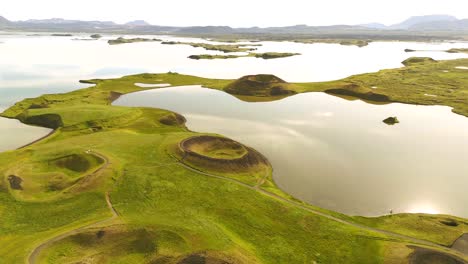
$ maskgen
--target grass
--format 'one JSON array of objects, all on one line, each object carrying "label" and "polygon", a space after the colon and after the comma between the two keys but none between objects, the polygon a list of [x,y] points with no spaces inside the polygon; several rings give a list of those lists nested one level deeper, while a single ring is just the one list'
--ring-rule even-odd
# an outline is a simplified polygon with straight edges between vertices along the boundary
[{"label": "grass", "polygon": [[399,215],[394,215],[375,218],[355,217],[356,220],[364,224],[375,227],[393,231],[399,233],[405,233],[415,237],[417,237],[447,246],[452,245],[455,240],[459,238],[461,234],[468,232],[468,220],[456,217],[444,215],[405,214],[397,214]]},{"label": "grass", "polygon": [[[385,263],[388,259],[404,261],[412,251],[407,248],[407,241],[363,228],[338,222],[311,212],[304,208],[310,208],[344,220],[388,230],[447,245],[466,231],[465,220],[446,216],[408,215],[374,218],[354,218],[301,203],[303,208],[258,191],[253,187],[261,177],[268,176],[259,188],[296,203],[300,203],[277,188],[271,178],[271,166],[264,167],[262,171],[250,171],[242,173],[227,171],[215,173],[227,178],[240,181],[246,185],[220,178],[209,177],[188,169],[178,164],[174,151],[182,140],[199,135],[187,129],[179,115],[160,109],[119,107],[111,105],[112,100],[120,95],[147,89],[133,85],[137,83],[184,85],[198,85],[221,90],[232,84],[233,80],[209,79],[172,73],[160,74],[142,74],[107,80],[88,80],[96,86],[62,94],[45,95],[19,102],[2,114],[6,117],[56,126],[57,130],[54,136],[20,150],[0,153],[0,216],[0,263],[23,263],[31,250],[44,241],[59,234],[111,217],[104,198],[109,191],[112,203],[119,214],[119,221],[82,229],[77,233],[52,244],[39,254],[39,263],[60,263],[82,261],[106,263],[177,263],[204,258],[243,263]],[[343,80],[324,83],[287,83],[273,76],[256,76],[252,81],[267,84],[267,89],[273,83],[286,85],[293,92],[324,91],[335,89],[350,90],[358,96],[371,92],[370,85],[378,87],[377,91],[392,101],[406,101],[410,103],[454,105],[456,111],[463,112],[466,107],[466,76],[454,67],[464,65],[468,60],[416,64],[408,67],[355,76]],[[23,190],[12,190],[6,178],[13,173],[23,179]],[[108,158],[110,164],[95,176],[92,171],[101,166],[103,161],[86,152],[90,149]],[[65,182],[62,189],[52,191],[44,187],[54,183],[54,174],[61,175]],[[432,85],[423,92],[440,95],[434,99],[420,95],[422,85]],[[267,99],[272,95],[258,93],[249,97]],[[451,89],[450,96],[443,96]]]},{"label": "grass", "polygon": [[412,57],[402,62],[403,65],[408,66],[414,65],[421,64],[435,63],[436,61],[431,58],[425,57]]}]

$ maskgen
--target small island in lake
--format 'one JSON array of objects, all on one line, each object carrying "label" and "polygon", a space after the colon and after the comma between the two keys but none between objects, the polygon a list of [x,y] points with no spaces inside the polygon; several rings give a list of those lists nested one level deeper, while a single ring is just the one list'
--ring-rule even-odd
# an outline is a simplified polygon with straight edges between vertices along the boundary
[{"label": "small island in lake", "polygon": [[55,34],[51,34],[51,36],[58,37],[70,37],[74,35],[71,34],[57,33],[53,33]]},{"label": "small island in lake", "polygon": [[108,43],[110,45],[126,44],[130,43],[145,42],[159,42],[162,40],[158,39],[139,38],[134,38],[128,39],[121,37],[118,38],[114,40],[109,40]]},{"label": "small island in lake", "polygon": [[210,60],[215,59],[230,59],[248,57],[252,57],[266,59],[272,59],[289,57],[298,55],[302,55],[299,53],[287,53],[271,52],[268,52],[264,53],[249,53],[246,55],[212,55],[210,54],[192,55],[187,58],[198,60],[206,59]]},{"label": "small island in lake", "polygon": [[90,37],[94,39],[97,39],[102,38],[102,35],[98,34],[92,34]]},{"label": "small island in lake", "polygon": [[397,117],[389,117],[385,119],[384,118],[383,122],[388,125],[394,125],[398,123],[400,123]]},{"label": "small island in lake", "polygon": [[452,53],[468,53],[468,48],[453,48],[448,50],[445,52]]}]

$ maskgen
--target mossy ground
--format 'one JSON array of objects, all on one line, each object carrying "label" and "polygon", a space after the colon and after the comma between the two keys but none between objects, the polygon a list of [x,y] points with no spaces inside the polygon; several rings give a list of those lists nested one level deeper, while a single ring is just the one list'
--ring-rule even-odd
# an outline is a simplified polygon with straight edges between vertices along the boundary
[{"label": "mossy ground", "polygon": [[[111,214],[106,204],[105,193],[109,192],[114,207],[119,215],[117,220],[86,229],[52,244],[41,252],[38,259],[40,263],[74,262],[84,260],[96,263],[183,263],[187,259],[213,258],[243,263],[403,263],[412,251],[406,247],[408,241],[358,226],[346,224],[308,211],[305,207],[348,221],[388,230],[445,245],[465,232],[465,220],[456,218],[458,226],[444,224],[448,216],[402,215],[372,219],[353,218],[307,205],[300,207],[259,191],[253,186],[259,182],[226,173],[221,176],[235,179],[246,184],[206,176],[181,166],[172,153],[180,141],[199,134],[191,132],[180,122],[160,122],[173,113],[159,109],[118,107],[110,105],[115,95],[144,90],[133,83],[168,83],[175,86],[196,84],[222,90],[233,80],[217,80],[169,73],[165,74],[143,74],[108,80],[90,80],[96,86],[64,94],[47,95],[22,101],[4,112],[3,116],[25,120],[34,116],[41,122],[45,114],[59,116],[61,123],[53,136],[23,149],[0,153],[0,216],[0,263],[23,263],[33,249],[50,237],[109,218]],[[288,85],[296,92],[323,91],[339,87],[352,87],[357,94],[367,93],[372,85],[391,100],[425,104],[443,104],[455,107],[455,111],[468,114],[466,76],[453,67],[468,63],[468,59],[427,64],[351,77],[340,81],[324,83],[294,84]],[[45,189],[27,197],[21,194],[34,190],[28,183],[38,181],[47,184],[52,173],[49,169],[78,181],[58,193],[47,195]],[[272,181],[270,168],[268,179],[258,188],[299,203],[277,188]],[[7,178],[13,170],[24,182],[24,190],[11,190]],[[91,156],[94,152],[107,158],[106,167],[97,174],[89,173],[103,164],[101,160]],[[78,160],[79,166],[70,166],[67,159]],[[423,96],[421,92],[439,95],[436,99]]]}]

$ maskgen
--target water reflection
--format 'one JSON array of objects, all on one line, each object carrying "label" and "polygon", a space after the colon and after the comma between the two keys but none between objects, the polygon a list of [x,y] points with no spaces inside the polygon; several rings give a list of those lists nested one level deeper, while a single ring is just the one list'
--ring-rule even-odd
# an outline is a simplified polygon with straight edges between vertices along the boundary
[{"label": "water reflection", "polygon": [[44,128],[25,125],[16,120],[1,118],[0,121],[0,151],[12,150],[34,141],[43,136],[47,135],[52,130]]},{"label": "water reflection", "polygon": [[[127,95],[116,101],[117,105],[156,107],[176,111],[187,117],[189,129],[201,132],[213,132],[223,134],[254,147],[267,156],[274,166],[274,178],[281,188],[297,197],[323,207],[349,214],[370,215],[387,214],[391,208],[395,212],[429,211],[430,207],[438,212],[468,216],[468,210],[465,205],[468,201],[464,187],[468,182],[467,172],[468,168],[465,158],[468,154],[468,118],[451,113],[450,107],[434,106],[420,106],[399,104],[373,105],[358,101],[350,101],[320,93],[301,94],[274,102],[246,103],[221,91],[193,87],[164,88]],[[389,116],[398,116],[401,123],[395,126],[388,126],[381,121]]]}]

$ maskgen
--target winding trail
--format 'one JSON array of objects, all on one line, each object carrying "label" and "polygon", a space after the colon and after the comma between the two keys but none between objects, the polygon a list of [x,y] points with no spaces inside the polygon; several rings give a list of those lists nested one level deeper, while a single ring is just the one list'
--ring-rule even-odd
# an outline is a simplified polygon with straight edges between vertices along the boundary
[{"label": "winding trail", "polygon": [[436,243],[421,239],[416,238],[409,236],[396,233],[363,225],[353,222],[341,219],[327,213],[316,210],[297,202],[287,199],[276,194],[272,193],[258,187],[258,185],[253,186],[245,183],[239,180],[234,179],[222,176],[212,174],[201,171],[190,166],[180,161],[178,164],[186,169],[196,173],[202,175],[223,180],[232,182],[263,194],[272,198],[286,203],[309,212],[326,218],[346,225],[369,231],[374,232],[409,242],[415,244],[436,248],[450,254],[454,256],[458,256],[462,254],[466,256],[463,252],[440,245]]},{"label": "winding trail", "polygon": [[[80,233],[82,231],[88,228],[100,225],[113,220],[118,217],[118,213],[113,206],[110,197],[109,192],[105,192],[105,197],[106,203],[112,215],[111,217],[106,219],[102,220],[74,229],[68,231],[57,236],[51,238],[43,242],[39,245],[33,249],[28,257],[28,263],[33,264],[37,263],[38,257],[42,250],[46,248],[55,242],[59,241],[69,236]],[[92,154],[104,160],[104,164],[96,170],[84,177],[91,177],[95,176],[108,168],[111,163],[107,157],[94,151],[90,151],[89,154]]]}]

